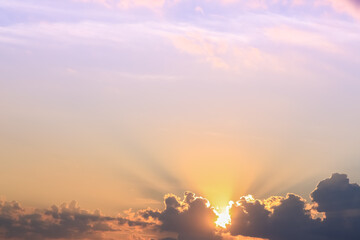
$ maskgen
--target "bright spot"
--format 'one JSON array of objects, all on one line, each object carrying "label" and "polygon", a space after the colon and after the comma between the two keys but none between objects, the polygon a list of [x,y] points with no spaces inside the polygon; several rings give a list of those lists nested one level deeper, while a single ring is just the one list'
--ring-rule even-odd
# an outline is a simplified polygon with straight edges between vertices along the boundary
[{"label": "bright spot", "polygon": [[251,195],[246,195],[248,196],[243,196],[244,199],[248,202],[254,202],[255,200],[253,196]]},{"label": "bright spot", "polygon": [[215,223],[218,227],[219,226],[223,228],[226,228],[226,224],[227,225],[231,223],[231,217],[229,211],[231,207],[234,203],[235,202],[230,201],[228,206],[224,209],[221,211],[214,209],[215,213],[218,217]]}]

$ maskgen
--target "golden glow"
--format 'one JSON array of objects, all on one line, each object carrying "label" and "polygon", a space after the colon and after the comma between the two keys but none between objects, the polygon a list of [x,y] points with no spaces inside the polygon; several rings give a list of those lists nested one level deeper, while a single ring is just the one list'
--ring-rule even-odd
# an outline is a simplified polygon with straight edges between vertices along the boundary
[{"label": "golden glow", "polygon": [[229,211],[231,207],[234,203],[235,202],[230,201],[228,206],[227,207],[221,210],[218,208],[214,210],[215,213],[218,217],[215,223],[216,225],[221,227],[224,228],[231,223],[231,217]]}]

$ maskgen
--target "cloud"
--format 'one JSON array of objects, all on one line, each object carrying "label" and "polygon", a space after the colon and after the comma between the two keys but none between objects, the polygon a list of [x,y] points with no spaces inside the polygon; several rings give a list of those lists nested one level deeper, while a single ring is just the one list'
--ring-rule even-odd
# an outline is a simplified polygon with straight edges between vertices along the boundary
[{"label": "cloud", "polygon": [[244,70],[244,69],[257,71],[259,70],[270,69],[273,71],[280,71],[280,60],[276,56],[268,54],[269,53],[245,43],[243,39],[239,38],[239,36],[234,36],[229,33],[227,37],[225,33],[219,33],[197,29],[197,30],[185,32],[181,32],[178,34],[169,34],[165,35],[172,41],[174,47],[181,52],[191,55],[195,57],[202,62],[206,62],[216,69],[239,72]]},{"label": "cloud", "polygon": [[0,234],[1,238],[32,239],[51,239],[62,238],[66,239],[85,238],[93,237],[102,232],[114,231],[110,223],[116,219],[104,216],[98,211],[92,213],[80,208],[75,201],[74,201],[69,204],[63,204],[60,206],[53,206],[49,209],[35,210],[28,212],[16,202],[8,202],[4,201],[0,203]]},{"label": "cloud", "polygon": [[[243,198],[234,205],[231,209],[232,223],[229,229],[232,235],[245,235],[245,236],[266,238],[272,240],[304,239],[323,240],[339,239],[354,240],[360,238],[360,231],[359,227],[360,219],[360,187],[356,184],[350,184],[346,175],[342,174],[333,174],[330,178],[320,182],[317,187],[311,194],[313,205],[307,204],[305,200],[298,196],[293,194],[288,194],[286,198],[280,197],[272,197],[263,201],[258,200],[250,201]],[[314,218],[311,211],[315,209],[320,213],[325,213],[325,219]]]},{"label": "cloud", "polygon": [[340,12],[345,13],[359,20],[360,20],[360,1],[358,0],[326,0],[326,3],[330,4],[334,10]]},{"label": "cloud", "polygon": [[[194,4],[199,4],[202,6],[211,6],[215,5],[219,9],[221,9],[229,11],[234,8],[241,10],[267,10],[273,7],[285,7],[289,8],[302,6],[306,4],[309,5],[310,1],[304,0],[215,0],[211,1],[205,0],[198,1],[194,1]],[[129,10],[139,8],[144,8],[152,10],[156,12],[160,10],[164,10],[166,11],[173,7],[181,9],[182,6],[191,5],[188,1],[180,0],[74,0],[72,1],[87,3],[94,3],[102,5],[108,8],[117,8],[123,10]],[[203,14],[203,10],[200,6],[195,6],[195,10]]]},{"label": "cloud", "polygon": [[232,222],[229,228],[232,235],[241,235],[253,237],[282,240],[283,239],[317,239],[313,232],[313,230],[320,222],[311,218],[310,211],[305,209],[305,200],[300,197],[293,194],[288,194],[285,198],[279,197],[273,197],[263,201],[259,200],[251,201],[242,198],[237,204],[233,206],[229,213],[232,215]]},{"label": "cloud", "polygon": [[130,210],[125,212],[125,216],[106,216],[97,211],[92,212],[80,208],[75,201],[46,209],[26,209],[16,202],[0,201],[0,238],[5,239],[145,239],[172,240],[230,240],[236,238],[244,239],[295,240],[351,240],[360,239],[360,186],[356,184],[351,184],[346,175],[336,173],[329,178],[321,181],[310,195],[313,202],[307,203],[305,199],[294,194],[289,194],[285,197],[273,196],[261,201],[250,197],[243,197],[238,201],[230,206],[231,223],[224,228],[215,225],[217,218],[217,213],[206,198],[196,196],[193,192],[186,192],[182,200],[171,193],[164,197],[164,210],[147,209],[134,212]]},{"label": "cloud", "polygon": [[313,200],[318,203],[318,211],[327,213],[336,212],[355,209],[360,209],[360,186],[356,184],[350,184],[349,180],[345,174],[339,174],[335,173],[337,174],[333,174],[331,178],[324,180],[319,183],[317,187],[311,194]]},{"label": "cloud", "polygon": [[327,52],[327,51],[334,52],[338,52],[338,48],[327,39],[323,36],[317,33],[301,30],[294,28],[286,26],[281,26],[279,27],[274,27],[270,28],[265,31],[265,35],[270,39],[276,42],[284,43],[290,45],[300,46],[312,48],[320,50]]},{"label": "cloud", "polygon": [[145,8],[153,10],[157,10],[163,8],[165,5],[170,4],[170,5],[175,4],[179,1],[176,0],[75,0],[75,1],[87,3],[97,3],[102,5],[108,8],[117,8],[125,10],[136,8]]},{"label": "cloud", "polygon": [[[195,11],[182,12],[182,15],[203,13],[206,9],[206,13],[218,13],[226,15],[235,11],[239,13],[244,13],[241,11],[266,11],[270,12],[274,11],[278,13],[281,11],[282,15],[302,13],[314,14],[319,13],[318,9],[328,11],[327,6],[330,6],[334,11],[347,14],[355,18],[360,19],[360,5],[359,0],[319,0],[315,1],[307,0],[211,0],[213,1],[205,0],[195,1],[191,2],[182,0],[67,0],[71,2],[89,4],[94,4],[105,7],[105,9],[117,9],[123,11],[131,11],[135,10],[134,13],[138,13],[137,10],[142,9],[146,9],[158,16],[158,12],[162,16],[187,9],[188,6],[193,6]],[[37,3],[39,4],[24,3],[24,1],[4,0],[0,5],[7,7],[25,8],[35,10],[35,9],[50,10],[52,8],[46,8],[47,4]],[[52,9],[58,12],[61,9]],[[65,12],[68,14],[69,9]],[[206,14],[209,16],[212,14]]]},{"label": "cloud", "polygon": [[193,55],[199,56],[205,61],[211,64],[213,67],[223,69],[228,69],[229,67],[225,60],[223,56],[227,51],[227,43],[216,40],[207,39],[201,34],[193,33],[186,36],[175,36],[171,37],[174,47],[178,49],[183,52]]},{"label": "cloud", "polygon": [[333,174],[331,178],[321,181],[316,188],[311,194],[312,199],[317,203],[317,211],[325,213],[326,217],[323,223],[323,233],[329,239],[343,239],[345,240],[360,239],[360,186],[357,184],[350,184],[349,180],[345,174]]},{"label": "cloud", "polygon": [[216,228],[214,224],[217,218],[217,216],[206,199],[200,197],[196,197],[194,193],[186,192],[183,200],[182,201],[177,197],[173,195],[169,195],[165,197],[165,210],[159,211],[148,210],[143,212],[142,215],[146,220],[151,217],[160,221],[159,229],[162,231],[174,232],[178,234],[178,240],[216,240],[221,238],[216,232]]}]

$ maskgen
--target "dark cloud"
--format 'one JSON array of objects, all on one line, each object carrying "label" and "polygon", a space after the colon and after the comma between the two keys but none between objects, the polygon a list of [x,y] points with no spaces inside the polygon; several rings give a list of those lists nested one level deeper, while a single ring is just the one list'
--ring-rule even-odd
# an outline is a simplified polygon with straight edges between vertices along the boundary
[{"label": "dark cloud", "polygon": [[[21,207],[19,203],[0,201],[0,239],[125,239],[129,240],[140,239],[167,240],[209,240],[232,239],[228,235],[261,238],[272,240],[360,240],[360,186],[356,184],[351,184],[345,174],[334,174],[329,178],[321,181],[311,195],[312,202],[308,203],[301,197],[294,194],[289,194],[285,197],[274,196],[264,200],[256,200],[245,196],[230,207],[231,223],[224,229],[216,226],[217,215],[207,200],[190,192],[186,192],[183,199],[171,194],[165,196],[163,210],[155,210],[150,208],[136,212],[128,211],[126,216],[118,217],[103,216],[99,211],[91,212],[79,208],[75,202],[40,210],[28,210]],[[114,233],[119,233],[119,237],[103,237]]]},{"label": "dark cloud", "polygon": [[321,220],[313,220],[311,217],[310,211],[305,209],[305,201],[301,198],[293,194],[288,194],[286,198],[274,197],[262,202],[258,200],[250,201],[242,199],[232,207],[230,211],[232,218],[232,222],[229,230],[232,235],[240,235],[254,237],[280,240],[297,239],[317,239],[314,230]]},{"label": "dark cloud", "polygon": [[318,205],[317,210],[320,212],[325,212],[329,213],[349,210],[360,209],[360,186],[357,184],[350,184],[347,175],[335,173],[331,177],[320,182],[315,190],[311,193],[311,197]]},{"label": "dark cloud", "polygon": [[159,229],[162,231],[166,231],[178,233],[178,240],[216,240],[222,238],[216,234],[216,227],[214,223],[216,221],[217,217],[213,210],[206,199],[199,197],[195,197],[194,193],[186,192],[183,200],[182,201],[177,197],[173,195],[169,195],[165,197],[165,209],[162,211],[157,211],[147,210],[142,213],[143,217],[147,218],[151,217],[160,221]]},{"label": "dark cloud", "polygon": [[[232,223],[229,230],[232,235],[240,235],[253,237],[266,238],[272,240],[301,240],[305,239],[310,240],[353,240],[360,239],[360,187],[356,184],[350,184],[346,175],[342,174],[333,174],[331,178],[325,180],[320,182],[315,190],[310,194],[313,202],[312,209],[310,205],[306,204],[305,200],[298,196],[293,194],[288,194],[286,198],[278,197],[273,197],[263,201],[255,200],[250,202],[244,198],[239,201],[231,207]],[[324,213],[326,218],[322,219],[312,217],[311,210],[316,210],[319,213]]]},{"label": "dark cloud", "polygon": [[29,239],[53,239],[60,238],[77,239],[94,237],[98,231],[99,232],[113,231],[112,227],[108,223],[116,219],[103,216],[97,211],[91,213],[78,207],[76,202],[73,202],[68,205],[64,204],[59,207],[57,206],[53,206],[49,209],[41,210],[34,210],[28,213],[16,202],[0,202],[0,238],[6,238]]},{"label": "dark cloud", "polygon": [[327,236],[330,239],[340,239],[347,240],[360,239],[360,186],[357,184],[350,184],[349,180],[345,174],[333,174],[331,178],[321,181],[316,188],[311,194],[313,201],[317,203],[317,211],[325,213],[326,217],[323,222],[322,234]]}]

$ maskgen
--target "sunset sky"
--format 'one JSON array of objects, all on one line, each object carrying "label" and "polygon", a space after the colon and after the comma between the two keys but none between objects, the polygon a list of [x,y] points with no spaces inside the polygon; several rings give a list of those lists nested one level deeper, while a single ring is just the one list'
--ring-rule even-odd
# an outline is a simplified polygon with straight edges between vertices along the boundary
[{"label": "sunset sky", "polygon": [[[334,210],[322,197],[329,193],[331,198],[339,195],[331,186],[343,186],[339,191],[355,205],[341,210],[354,210],[355,226],[360,230],[360,187],[356,183],[360,183],[360,0],[49,0],[0,0],[0,238],[19,239],[176,239],[183,240],[250,239],[241,236],[278,240],[297,240],[286,235],[261,230],[262,225],[255,229],[244,229],[240,210],[260,202],[274,220],[278,209],[290,202],[299,203],[309,218],[304,226],[316,226],[321,223],[316,218],[325,218],[322,234],[339,219],[328,213]],[[93,213],[102,218],[87,230],[72,228],[68,235],[57,235],[51,231],[14,228],[22,217],[30,219],[31,213],[45,212],[40,217],[44,227],[52,205],[71,213]],[[167,210],[171,208],[186,216],[181,219],[204,219],[190,210],[200,206],[207,219],[217,219],[214,209],[220,212],[229,209],[234,224],[205,236],[195,232],[204,225],[193,225],[194,229],[172,228],[167,225]],[[347,229],[349,236],[337,235],[337,240],[357,240],[360,234]],[[300,235],[307,240],[330,240],[320,233],[315,235]],[[65,227],[56,232],[66,233]]]}]

